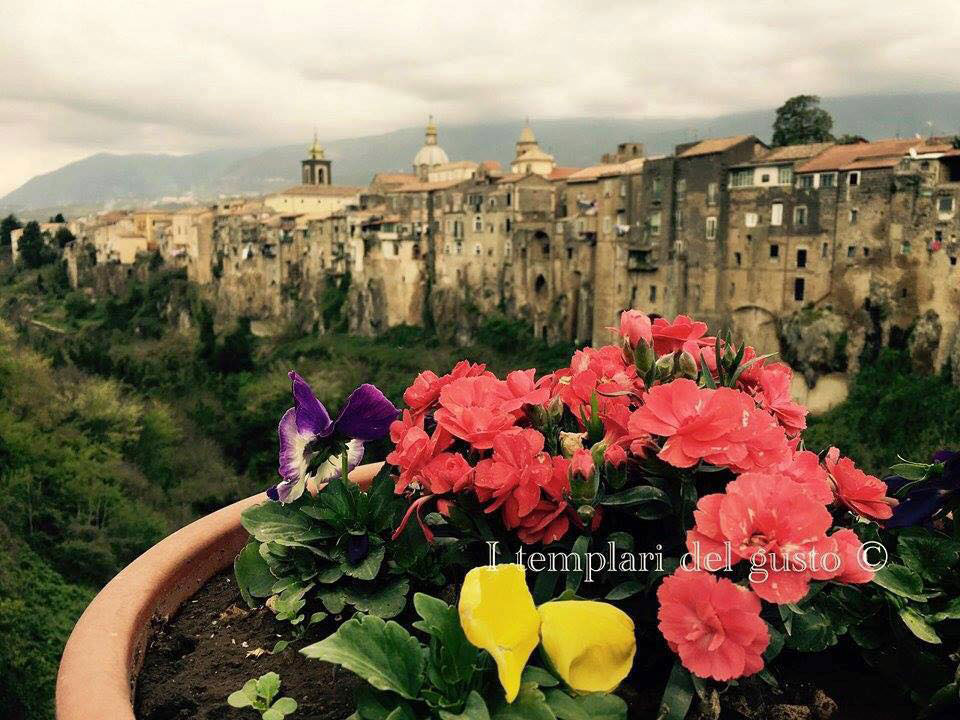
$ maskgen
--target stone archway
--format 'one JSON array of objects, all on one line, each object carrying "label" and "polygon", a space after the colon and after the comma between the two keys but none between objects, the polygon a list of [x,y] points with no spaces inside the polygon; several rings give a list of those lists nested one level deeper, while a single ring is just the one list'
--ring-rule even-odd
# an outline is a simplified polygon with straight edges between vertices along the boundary
[{"label": "stone archway", "polygon": [[734,338],[740,341],[745,341],[756,349],[757,354],[780,353],[780,344],[777,329],[776,316],[764,307],[748,305],[734,309],[730,314],[730,325]]}]

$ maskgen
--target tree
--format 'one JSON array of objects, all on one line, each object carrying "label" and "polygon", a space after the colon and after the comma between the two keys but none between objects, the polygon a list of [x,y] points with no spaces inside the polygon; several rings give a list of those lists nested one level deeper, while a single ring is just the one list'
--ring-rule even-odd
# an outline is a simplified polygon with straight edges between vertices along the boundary
[{"label": "tree", "polygon": [[72,242],[76,239],[72,232],[66,227],[59,227],[54,236],[57,247],[63,249],[68,244]]},{"label": "tree", "polygon": [[30,221],[25,227],[19,243],[19,253],[25,266],[29,268],[37,268],[44,264],[46,260],[46,256],[43,237],[39,225],[36,221]]},{"label": "tree", "polygon": [[832,141],[831,131],[833,124],[832,118],[828,112],[819,107],[820,97],[813,95],[799,95],[789,99],[777,109],[773,129],[772,145],[780,146]]},{"label": "tree", "polygon": [[12,231],[23,227],[22,223],[11,213],[0,222],[0,246],[6,246],[10,245]]},{"label": "tree", "polygon": [[51,217],[50,220],[51,223],[65,223],[66,221],[64,215],[61,213],[57,213],[56,215]]}]

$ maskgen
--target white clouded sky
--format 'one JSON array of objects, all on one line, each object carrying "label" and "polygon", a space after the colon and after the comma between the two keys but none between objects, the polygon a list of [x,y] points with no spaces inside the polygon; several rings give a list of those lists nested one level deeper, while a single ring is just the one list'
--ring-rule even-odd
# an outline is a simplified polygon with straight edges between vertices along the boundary
[{"label": "white clouded sky", "polygon": [[960,91],[960,4],[956,0],[836,1],[647,0],[462,2],[284,0],[280,2],[99,0],[68,2],[0,0],[0,196],[32,176],[96,152],[186,152],[230,146],[251,146],[301,141],[317,127],[323,139],[350,137],[421,124],[430,112],[446,123],[522,117],[691,117],[775,106],[792,94],[811,91],[825,96],[895,91]]}]

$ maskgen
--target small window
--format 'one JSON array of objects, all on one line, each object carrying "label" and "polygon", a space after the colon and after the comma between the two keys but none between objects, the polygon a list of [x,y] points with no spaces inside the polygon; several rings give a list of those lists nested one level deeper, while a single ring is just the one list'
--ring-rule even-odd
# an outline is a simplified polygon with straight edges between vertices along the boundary
[{"label": "small window", "polygon": [[482,253],[482,247],[480,243],[476,243],[474,247],[474,255],[479,257]]},{"label": "small window", "polygon": [[789,166],[782,166],[778,168],[778,184],[783,185],[791,185],[793,178],[793,169]]},{"label": "small window", "polygon": [[940,196],[938,199],[938,212],[942,214],[952,214],[954,211],[954,200],[953,196]]},{"label": "small window", "polygon": [[830,188],[835,187],[836,183],[836,173],[822,173],[820,176],[820,188]]},{"label": "small window", "polygon": [[707,204],[716,204],[717,200],[718,188],[718,184],[715,182],[710,182],[707,187]]},{"label": "small window", "polygon": [[661,214],[659,211],[650,214],[648,220],[648,225],[651,235],[656,236],[660,234],[661,224]]},{"label": "small window", "polygon": [[796,260],[797,268],[805,268],[807,260],[807,250],[802,248],[797,250]]},{"label": "small window", "polygon": [[654,176],[651,181],[651,192],[654,194],[659,194],[661,191],[662,184],[660,176]]},{"label": "small window", "polygon": [[741,266],[742,262],[742,256],[740,252],[735,252],[734,255],[735,263],[738,267]]},{"label": "small window", "polygon": [[768,184],[770,181],[770,177],[771,177],[769,173],[763,173],[761,176],[761,183],[764,184]]},{"label": "small window", "polygon": [[905,255],[909,255],[911,251],[911,243],[908,241],[904,241],[901,245],[901,254]]},{"label": "small window", "polygon": [[657,285],[650,285],[649,290],[649,302],[656,302],[657,298]]},{"label": "small window", "polygon": [[940,229],[935,229],[934,236],[935,241],[940,242],[942,242],[943,238],[943,231]]},{"label": "small window", "polygon": [[856,247],[854,246],[848,246],[847,251],[847,258],[851,258],[855,257],[856,251]]},{"label": "small window", "polygon": [[869,257],[870,253],[870,248],[868,247],[864,247],[863,249],[863,253],[864,257]]},{"label": "small window", "polygon": [[729,183],[730,187],[747,187],[753,185],[754,173],[753,169],[748,168],[746,169],[731,170]]},{"label": "small window", "polygon": [[566,250],[567,259],[572,261],[574,254],[574,248],[572,247],[567,247]]},{"label": "small window", "polygon": [[462,242],[457,241],[455,245],[455,253],[456,255],[460,255],[462,254],[463,246]]},{"label": "small window", "polygon": [[550,246],[549,242],[546,242],[542,244],[542,254],[545,256],[549,256],[550,252]]},{"label": "small window", "polygon": [[780,249],[778,244],[771,244],[769,248],[769,255],[771,259],[779,258],[779,251]]},{"label": "small window", "polygon": [[950,265],[952,266],[956,266],[957,264],[957,256],[951,256],[949,257]]},{"label": "small window", "polygon": [[717,217],[708,217],[706,220],[706,226],[705,231],[706,239],[711,240],[716,238],[717,230]]},{"label": "small window", "polygon": [[795,301],[801,302],[804,300],[805,284],[805,278],[795,278],[794,285],[794,297]]},{"label": "small window", "polygon": [[848,173],[848,186],[858,186],[860,179],[860,171],[853,171]]},{"label": "small window", "polygon": [[807,206],[798,206],[794,208],[794,226],[805,226],[807,223]]},{"label": "small window", "polygon": [[798,187],[801,189],[812,189],[814,186],[814,178],[812,174],[798,176]]},{"label": "small window", "polygon": [[778,202],[771,205],[771,218],[770,222],[771,226],[781,226],[783,219],[783,204]]},{"label": "small window", "polygon": [[821,253],[821,257],[826,259],[829,255],[829,245],[826,241],[822,244]]},{"label": "small window", "polygon": [[480,215],[476,215],[474,219],[474,230],[477,232],[482,232],[483,226],[482,218]]},{"label": "small window", "polygon": [[745,215],[745,226],[750,228],[755,227],[758,223],[758,214],[754,212],[746,212]]},{"label": "small window", "polygon": [[683,217],[683,209],[679,207],[674,210],[674,224],[676,230],[682,230],[684,226]]},{"label": "small window", "polygon": [[849,211],[849,224],[856,224],[858,220],[858,209],[852,207]]}]

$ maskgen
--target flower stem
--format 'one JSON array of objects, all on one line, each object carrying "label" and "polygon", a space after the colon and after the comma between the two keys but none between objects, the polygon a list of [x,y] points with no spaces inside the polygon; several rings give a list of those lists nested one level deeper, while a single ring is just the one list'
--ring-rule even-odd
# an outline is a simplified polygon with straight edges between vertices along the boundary
[{"label": "flower stem", "polygon": [[341,456],[342,477],[344,482],[347,482],[348,478],[348,451],[346,447],[344,447],[344,450]]}]

